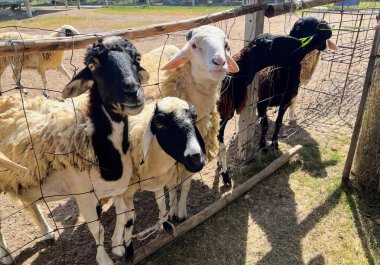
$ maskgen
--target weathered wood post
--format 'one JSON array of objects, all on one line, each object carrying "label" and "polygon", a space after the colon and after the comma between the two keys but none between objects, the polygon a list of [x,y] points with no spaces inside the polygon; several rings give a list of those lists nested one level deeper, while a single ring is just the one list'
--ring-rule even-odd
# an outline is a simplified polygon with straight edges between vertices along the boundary
[{"label": "weathered wood post", "polygon": [[26,10],[26,13],[27,17],[31,18],[32,17],[32,13],[31,6],[29,0],[25,0],[24,2]]},{"label": "weathered wood post", "polygon": [[81,7],[80,0],[75,1],[77,2],[77,8],[80,9],[81,9]]},{"label": "weathered wood post", "polygon": [[[379,60],[374,60],[373,68],[369,66],[368,69],[372,71],[371,76],[369,92],[364,112],[363,120],[357,145],[356,153],[354,159],[352,172],[355,179],[354,181],[363,187],[380,192],[380,135],[379,131],[380,125],[380,64]],[[379,43],[380,33],[378,29],[377,36],[377,42],[376,57],[380,56]]]},{"label": "weathered wood post", "polygon": [[68,4],[68,0],[64,0],[65,8],[68,9],[69,8]]},{"label": "weathered wood post", "polygon": [[[352,166],[354,159],[355,154],[358,144],[359,136],[361,129],[363,121],[364,112],[366,105],[369,92],[373,83],[373,78],[374,72],[378,74],[376,70],[375,72],[376,60],[379,53],[380,35],[380,30],[378,29],[375,34],[374,40],[369,60],[362,94],[361,99],[359,106],[357,117],[351,139],[350,147],[348,152],[342,177],[342,184],[346,185],[348,184]],[[361,148],[366,148],[365,144],[366,145],[374,145],[370,142],[361,142],[361,144],[365,145],[360,147],[361,151],[358,151],[358,156],[363,155],[365,151]],[[365,121],[365,126],[374,126],[378,123],[369,124]],[[376,155],[372,154],[375,155],[370,159],[376,159]],[[377,112],[377,119],[380,116]],[[362,160],[359,156],[357,159]],[[375,130],[379,130],[375,126]],[[364,139],[367,136],[363,135]],[[366,128],[367,131],[369,128]],[[369,141],[372,139],[368,139]],[[360,172],[357,173],[360,174]]]},{"label": "weathered wood post", "polygon": [[[245,160],[251,157],[254,151],[254,145],[253,141],[254,131],[254,124],[256,120],[256,108],[257,96],[258,78],[255,78],[249,87],[248,92],[248,97],[247,104],[245,108],[241,113],[239,119],[238,126],[239,124],[238,143],[238,154],[239,158]],[[264,22],[264,11],[259,11],[245,16],[245,36],[244,38],[246,42],[245,45],[247,45],[249,41],[253,40],[257,35],[263,32]],[[246,4],[255,4],[253,3],[261,4],[265,2],[262,0],[247,0]]]}]

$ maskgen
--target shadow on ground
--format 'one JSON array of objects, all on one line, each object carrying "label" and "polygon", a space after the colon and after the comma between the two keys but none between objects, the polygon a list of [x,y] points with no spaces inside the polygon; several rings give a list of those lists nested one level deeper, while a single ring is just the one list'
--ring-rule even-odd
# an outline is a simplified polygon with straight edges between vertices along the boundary
[{"label": "shadow on ground", "polygon": [[[8,15],[0,16],[0,22],[8,21],[13,20],[26,20],[31,19],[26,16],[26,12],[25,9],[21,9],[23,10],[14,10],[12,15]],[[64,11],[68,11],[61,7],[56,9],[53,7],[52,7],[49,9],[37,9],[32,7],[32,10],[36,10],[36,12],[33,12],[33,17],[37,17],[42,15],[60,12]],[[27,23],[26,25],[23,26],[27,26]]]}]

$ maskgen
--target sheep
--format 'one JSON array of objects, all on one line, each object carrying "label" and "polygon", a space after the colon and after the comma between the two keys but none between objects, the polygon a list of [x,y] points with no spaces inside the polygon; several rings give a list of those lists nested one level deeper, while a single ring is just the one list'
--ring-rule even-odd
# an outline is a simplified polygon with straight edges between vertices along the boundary
[{"label": "sheep", "polygon": [[[46,75],[45,74],[46,70],[54,69],[64,74],[69,80],[73,79],[71,75],[65,68],[63,64],[64,56],[64,51],[53,51],[51,52],[35,53],[23,55],[0,57],[0,97],[2,93],[1,78],[6,68],[9,64],[13,65],[14,74],[13,77],[17,85],[20,86],[21,70],[28,69],[33,69],[37,70],[43,81],[43,96],[48,97],[49,95],[47,85]],[[42,38],[65,37],[69,37],[80,33],[73,27],[69,25],[63,25],[50,34],[37,36],[18,32],[10,32],[0,33],[0,41],[38,39]],[[25,88],[20,87],[24,93],[28,93]]]},{"label": "sheep", "polygon": [[[231,79],[226,79],[223,81],[221,98],[218,104],[218,109],[221,116],[220,130],[218,136],[220,142],[219,163],[222,167],[220,175],[221,175],[225,184],[231,183],[227,170],[226,157],[226,149],[224,143],[224,131],[228,121],[233,117],[235,111],[239,114],[245,107],[247,96],[247,87],[252,81],[256,73],[261,70],[259,77],[259,95],[258,106],[259,114],[263,128],[267,121],[265,114],[267,106],[276,106],[282,103],[278,123],[278,130],[281,125],[283,114],[296,95],[298,91],[300,72],[296,69],[299,64],[298,58],[304,57],[315,49],[322,50],[326,48],[326,43],[332,49],[336,49],[335,44],[328,39],[331,37],[331,29],[327,22],[316,19],[308,19],[302,18],[294,25],[298,32],[302,32],[310,43],[301,48],[297,46],[300,42],[295,41],[291,38],[267,35],[260,35],[247,46],[234,56],[241,70],[238,74],[234,74]],[[265,150],[265,135],[260,140],[260,149]],[[295,44],[288,49],[277,44],[283,43],[287,46],[287,42]],[[277,148],[277,139],[278,131],[274,135],[274,147]],[[312,75],[304,71],[302,75],[305,81],[307,77]],[[261,69],[274,65],[274,68]],[[273,94],[277,96],[268,100]],[[311,68],[316,68],[314,63]],[[286,89],[282,84],[287,84]],[[314,26],[310,29],[310,23]],[[292,103],[292,111],[295,105]],[[291,115],[295,116],[294,111]],[[283,97],[283,92],[286,92]]]},{"label": "sheep", "polygon": [[[41,214],[37,204],[33,203],[44,197],[44,201],[52,201],[74,196],[85,220],[97,244],[97,263],[103,265],[113,264],[104,247],[104,230],[98,219],[96,208],[100,198],[113,197],[117,214],[116,221],[117,225],[126,226],[125,218],[126,206],[122,195],[127,189],[132,173],[132,163],[130,155],[128,139],[128,115],[137,115],[144,108],[144,96],[141,85],[147,82],[148,75],[139,62],[141,56],[131,42],[117,37],[107,37],[100,39],[86,50],[85,66],[62,91],[62,98],[74,97],[83,94],[89,89],[88,100],[80,99],[74,103],[77,107],[75,112],[71,102],[60,102],[38,97],[26,100],[22,106],[20,98],[16,95],[0,98],[0,151],[13,161],[28,168],[28,173],[17,170],[0,171],[0,190],[6,192],[11,197],[20,201],[46,238],[54,238],[54,233]],[[116,230],[112,238],[113,253],[122,257],[128,250],[124,245],[123,234]],[[5,240],[0,233],[0,248],[6,246]],[[10,264],[10,255],[2,258],[3,263]],[[23,107],[28,121],[28,127],[25,121]]]},{"label": "sheep", "polygon": [[[234,73],[240,71],[237,65],[230,55],[230,49],[225,33],[220,29],[210,25],[206,25],[194,29],[189,32],[186,38],[187,42],[184,47],[172,56],[174,49],[170,47],[164,58],[172,58],[160,69],[166,71],[164,79],[158,90],[156,86],[150,86],[143,88],[147,97],[175,96],[185,100],[195,107],[198,115],[196,126],[205,142],[206,152],[206,161],[209,161],[216,157],[218,150],[218,142],[217,135],[220,117],[216,108],[216,104],[220,95],[220,85],[227,72]],[[179,174],[171,174],[172,170],[168,172],[168,179],[170,174],[173,181],[167,186],[171,192],[171,198],[174,198],[176,183],[176,179],[184,179],[182,184],[181,195],[177,206],[177,200],[171,201],[170,218],[176,217],[180,220],[187,218],[186,202],[191,182],[191,178],[192,173],[184,169],[182,165],[178,165],[178,170]],[[159,50],[163,51],[163,47],[153,51],[157,56],[155,62],[159,62],[160,54]],[[142,64],[153,77],[157,70],[152,68],[152,72],[148,69],[149,65]],[[149,52],[146,56],[150,58],[155,57]],[[149,64],[156,67],[157,64]]]},{"label": "sheep", "polygon": [[[319,25],[328,24],[325,20],[319,20],[318,18],[310,16],[305,16],[307,17],[302,17],[296,21],[289,35],[296,38],[306,38],[318,34],[318,29]],[[300,85],[305,86],[310,81],[318,63],[321,55],[321,50],[316,49],[312,51],[302,60],[301,64]],[[294,97],[291,102],[289,109],[289,116],[290,122],[295,122],[296,118],[295,107],[296,109],[296,97]],[[327,47],[334,51],[339,50],[335,43],[330,40],[327,40]],[[264,76],[261,78],[265,78]]]},{"label": "sheep", "polygon": [[[189,172],[199,172],[205,164],[205,147],[204,142],[195,124],[197,116],[194,108],[189,106],[187,102],[175,97],[165,97],[161,100],[155,101],[148,104],[140,114],[129,117],[129,133],[130,149],[133,167],[133,175],[130,182],[130,185],[124,195],[128,211],[126,215],[127,225],[126,224],[125,242],[130,245],[135,215],[131,209],[134,209],[133,198],[134,194],[140,190],[145,190],[154,192],[160,212],[159,219],[161,220],[167,215],[165,200],[164,187],[171,181],[167,176],[167,171],[172,170],[178,162],[182,164]],[[126,259],[133,260],[133,252],[129,252]],[[123,231],[121,227],[117,229]]]}]

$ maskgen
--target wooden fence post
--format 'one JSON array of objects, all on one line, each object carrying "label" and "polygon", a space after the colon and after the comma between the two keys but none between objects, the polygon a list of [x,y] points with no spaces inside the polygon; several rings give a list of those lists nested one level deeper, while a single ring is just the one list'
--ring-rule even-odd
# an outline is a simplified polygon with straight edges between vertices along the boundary
[{"label": "wooden fence post", "polygon": [[[239,119],[238,126],[239,124],[238,143],[238,157],[244,160],[248,159],[252,156],[254,148],[253,138],[254,134],[254,124],[256,120],[256,108],[257,96],[258,78],[255,78],[249,87],[248,92],[248,97],[247,104],[245,108],[241,113]],[[245,20],[245,35],[244,40],[246,41],[245,45],[247,45],[249,41],[253,40],[257,35],[263,32],[264,24],[264,13],[265,12],[261,11],[246,15]],[[262,0],[247,0],[247,4],[261,4],[265,2]]]},{"label": "wooden fence post", "polygon": [[77,2],[77,8],[80,9],[81,9],[81,7],[80,0],[75,1]]},{"label": "wooden fence post", "polygon": [[31,6],[29,0],[25,0],[24,2],[26,10],[26,13],[27,17],[31,18],[32,17],[32,13]]},{"label": "wooden fence post", "polygon": [[342,178],[342,184],[347,186],[349,179],[354,158],[355,152],[356,150],[362,123],[365,108],[369,91],[371,87],[373,75],[375,67],[377,56],[379,54],[380,34],[380,30],[376,30],[373,44],[370,56],[366,73],[365,81],[363,86],[363,90],[358,110],[358,112],[353,132],[349,149],[347,156],[343,173]]}]

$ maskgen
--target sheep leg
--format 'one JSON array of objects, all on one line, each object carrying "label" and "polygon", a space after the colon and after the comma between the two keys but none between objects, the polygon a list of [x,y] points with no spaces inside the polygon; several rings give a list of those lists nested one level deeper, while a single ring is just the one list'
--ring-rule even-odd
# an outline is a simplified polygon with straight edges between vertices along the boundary
[{"label": "sheep leg", "polygon": [[177,194],[177,190],[176,183],[172,183],[174,184],[168,185],[169,193],[169,209],[170,207],[169,214],[169,218],[172,220],[177,216],[178,212],[178,205]]},{"label": "sheep leg", "polygon": [[[114,232],[112,238],[112,252],[116,255],[120,257],[124,257],[126,252],[129,250],[126,251],[126,245],[127,241],[124,241],[124,229],[126,229],[126,226],[128,222],[127,215],[128,209],[124,199],[123,195],[118,195],[120,196],[114,196],[113,199],[115,207],[116,213],[116,222]],[[128,242],[130,239],[129,237]]]},{"label": "sheep leg", "polygon": [[[2,86],[1,82],[3,73],[5,69],[5,68],[0,67],[0,96],[2,96],[2,91],[3,93]],[[0,63],[1,65],[1,60]]]},{"label": "sheep leg", "polygon": [[72,78],[71,74],[68,72],[64,66],[65,65],[59,65],[57,68],[58,71],[67,76],[70,81]]},{"label": "sheep leg", "polygon": [[162,224],[163,228],[167,231],[169,231],[172,229],[171,225],[167,222],[168,216],[168,212],[166,206],[166,198],[165,193],[163,188],[155,192],[155,196],[156,200],[159,210],[159,221],[163,223]]},{"label": "sheep leg", "polygon": [[229,176],[227,165],[227,158],[226,147],[224,143],[224,133],[228,120],[226,119],[222,119],[220,123],[220,129],[218,134],[218,138],[220,145],[219,144],[218,161],[218,165],[223,167],[221,171],[220,174],[221,178],[222,177],[224,185],[231,185],[231,180]]},{"label": "sheep leg", "polygon": [[2,233],[1,221],[1,217],[0,219],[0,263],[7,265],[11,264],[13,263],[13,259],[11,255],[10,256],[11,251],[8,249],[6,241]]},{"label": "sheep leg", "polygon": [[133,261],[134,251],[132,241],[132,236],[133,228],[135,220],[135,213],[133,199],[133,193],[132,195],[124,193],[123,197],[127,208],[127,213],[126,211],[125,217],[127,221],[125,225],[124,235],[124,239],[126,250],[125,258],[128,264],[128,261]]},{"label": "sheep leg", "polygon": [[177,216],[179,221],[184,221],[186,218],[187,220],[187,206],[186,208],[187,201],[187,197],[190,189],[191,183],[191,177],[189,176],[184,176],[185,180],[183,181],[181,189],[181,193],[178,205],[178,216]]},{"label": "sheep leg", "polygon": [[38,73],[40,74],[43,84],[43,95],[47,98],[49,97],[49,93],[47,87],[47,81],[46,77],[45,70],[41,69],[38,69]]},{"label": "sheep leg", "polygon": [[267,143],[266,142],[266,136],[268,129],[268,118],[266,113],[268,105],[268,102],[264,101],[262,101],[257,104],[258,116],[260,119],[261,131],[261,135],[259,144],[259,148],[262,152],[266,152]]},{"label": "sheep leg", "polygon": [[28,93],[27,89],[22,86],[21,83],[21,69],[16,67],[14,67],[13,78],[17,87],[25,94],[27,94]]},{"label": "sheep leg", "polygon": [[296,121],[296,98],[293,98],[289,107],[289,117],[290,123],[295,123]]},{"label": "sheep leg", "polygon": [[280,149],[279,148],[278,143],[278,136],[280,129],[282,125],[284,115],[286,111],[287,107],[283,106],[280,106],[279,111],[275,124],[275,129],[272,138],[272,147],[276,150]]},{"label": "sheep leg", "polygon": [[76,196],[76,200],[81,214],[87,223],[90,231],[94,238],[96,242],[97,248],[97,252],[96,259],[99,265],[112,265],[114,264],[106,252],[104,246],[104,228],[99,221],[96,208],[98,204],[98,202],[93,194],[86,194],[84,195]]},{"label": "sheep leg", "polygon": [[41,234],[44,236],[44,240],[54,240],[55,238],[55,234],[53,230],[51,228],[46,221],[46,220],[41,213],[39,206],[36,202],[28,207],[25,208],[25,210],[30,217],[34,224],[39,227]]},{"label": "sheep leg", "polygon": [[264,152],[266,151],[266,147],[267,145],[266,140],[266,136],[268,129],[268,119],[266,113],[265,115],[260,117],[261,131],[261,135],[259,145],[260,150]]}]

